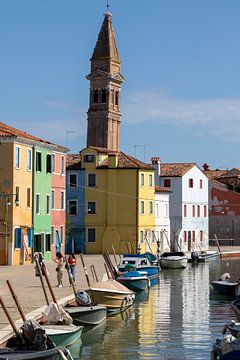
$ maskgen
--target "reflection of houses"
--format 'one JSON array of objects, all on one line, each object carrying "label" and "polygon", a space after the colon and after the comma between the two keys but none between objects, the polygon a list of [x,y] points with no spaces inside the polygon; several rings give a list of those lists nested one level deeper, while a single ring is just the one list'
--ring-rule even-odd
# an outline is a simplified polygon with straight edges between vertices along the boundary
[{"label": "reflection of houses", "polygon": [[213,239],[215,233],[219,239],[222,245],[234,244],[239,245],[240,243],[240,169],[236,168],[229,170],[219,170],[221,169],[211,170],[207,164],[204,164],[204,173],[209,179],[209,205],[210,209],[209,220],[209,234],[211,239]]},{"label": "reflection of houses", "polygon": [[[85,170],[81,166],[81,154],[69,154],[67,157],[67,166],[66,179],[67,183],[66,188],[67,205],[66,218],[66,252],[69,253],[73,252],[77,253],[86,251],[85,234],[84,215],[86,210],[85,203]],[[93,175],[90,179],[89,185],[93,187],[94,183]]]},{"label": "reflection of houses", "polygon": [[199,248],[204,249],[208,249],[208,179],[195,163],[161,163],[159,166],[159,178],[160,186],[171,189],[170,198],[170,212],[171,246],[177,250],[180,249],[184,251],[191,251]]},{"label": "reflection of houses", "polygon": [[[53,236],[53,229],[52,224],[57,230],[57,223],[53,221],[52,210],[54,186],[58,189],[56,193],[57,215],[58,220],[62,229],[62,236],[61,241],[64,242],[65,220],[64,210],[65,174],[65,159],[66,148],[53,144],[21,131],[0,122],[0,241],[0,264],[18,264],[31,261],[33,252],[40,251],[44,254],[46,259],[50,259],[55,254],[55,250],[57,243]],[[53,159],[56,159],[55,166],[59,167],[57,158],[60,158],[62,166],[61,175],[61,180],[53,167]],[[59,199],[61,193],[62,198],[61,205]],[[54,180],[55,175],[58,179]]]}]

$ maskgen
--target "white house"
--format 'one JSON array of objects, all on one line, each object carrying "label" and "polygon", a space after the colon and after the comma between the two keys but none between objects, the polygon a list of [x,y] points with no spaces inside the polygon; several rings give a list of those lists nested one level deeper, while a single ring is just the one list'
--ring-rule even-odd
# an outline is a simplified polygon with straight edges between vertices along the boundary
[{"label": "white house", "polygon": [[155,189],[155,215],[156,233],[156,237],[160,242],[160,253],[167,252],[165,251],[170,251],[170,230],[169,207],[169,198],[171,190],[167,188],[159,187],[161,186],[156,186]]},{"label": "white house", "polygon": [[163,187],[171,190],[170,197],[169,214],[170,212],[170,236],[172,249],[185,251],[204,250],[208,249],[209,240],[208,219],[208,179],[201,170],[195,163],[160,163],[159,158],[153,158],[152,163],[155,168],[156,174],[156,180],[159,185]]}]

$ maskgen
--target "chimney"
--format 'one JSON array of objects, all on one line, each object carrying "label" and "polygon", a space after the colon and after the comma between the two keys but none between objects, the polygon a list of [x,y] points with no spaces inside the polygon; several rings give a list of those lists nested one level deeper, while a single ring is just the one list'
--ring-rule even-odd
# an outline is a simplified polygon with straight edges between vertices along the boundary
[{"label": "chimney", "polygon": [[158,186],[160,185],[160,158],[158,157],[152,157],[151,160],[153,168],[154,166],[155,172],[155,185]]},{"label": "chimney", "polygon": [[118,164],[118,152],[109,152],[108,155],[108,168],[117,168]]},{"label": "chimney", "polygon": [[205,163],[203,166],[204,171],[206,171],[211,170],[209,168],[209,164]]}]

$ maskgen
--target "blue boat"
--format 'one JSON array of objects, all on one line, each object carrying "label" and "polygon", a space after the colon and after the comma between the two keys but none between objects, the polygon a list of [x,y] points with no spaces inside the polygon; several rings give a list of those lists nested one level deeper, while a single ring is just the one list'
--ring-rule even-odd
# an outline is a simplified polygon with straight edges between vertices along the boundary
[{"label": "blue boat", "polygon": [[135,271],[130,271],[123,274],[119,276],[116,280],[125,286],[129,289],[136,292],[139,291],[144,291],[149,285],[150,280],[149,279],[146,272],[141,272],[137,271],[133,270]]},{"label": "blue boat", "polygon": [[137,271],[142,271],[147,273],[147,277],[149,278],[158,277],[158,276],[160,272],[160,266],[159,266],[155,263],[151,263],[147,255],[145,254],[139,254],[141,255],[135,254],[131,254],[129,255],[121,255],[120,263],[118,267],[119,273],[125,273],[132,268],[136,270]]}]

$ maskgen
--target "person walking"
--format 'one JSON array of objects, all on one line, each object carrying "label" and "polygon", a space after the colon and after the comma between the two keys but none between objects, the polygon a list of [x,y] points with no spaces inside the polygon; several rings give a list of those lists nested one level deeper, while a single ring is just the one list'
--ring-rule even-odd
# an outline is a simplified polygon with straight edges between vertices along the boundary
[{"label": "person walking", "polygon": [[74,285],[76,285],[75,282],[76,266],[76,258],[74,254],[72,252],[71,256],[70,254],[68,258],[67,262],[68,260],[69,270],[69,276],[70,286],[71,284],[70,278],[72,278]]},{"label": "person walking", "polygon": [[55,259],[52,260],[57,264],[56,270],[57,272],[57,277],[58,285],[56,285],[60,288],[64,287],[63,286],[63,268],[64,258],[61,252],[57,252],[56,255]]}]

